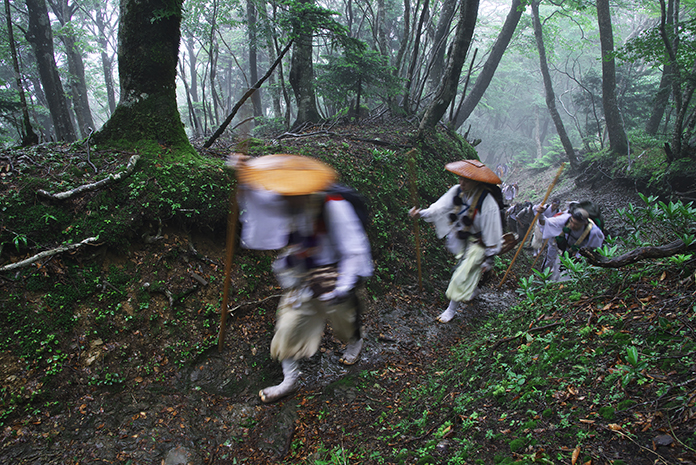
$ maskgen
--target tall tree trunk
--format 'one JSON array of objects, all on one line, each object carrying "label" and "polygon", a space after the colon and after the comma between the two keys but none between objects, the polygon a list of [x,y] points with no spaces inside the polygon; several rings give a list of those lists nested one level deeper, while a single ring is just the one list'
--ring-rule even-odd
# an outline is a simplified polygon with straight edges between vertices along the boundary
[{"label": "tall tree trunk", "polygon": [[52,10],[58,19],[62,27],[59,36],[64,45],[69,69],[68,87],[71,92],[74,111],[78,124],[78,130],[81,137],[85,137],[95,129],[90,107],[85,74],[85,69],[82,54],[75,35],[70,25],[76,6],[69,4],[69,0],[49,0]]},{"label": "tall tree trunk", "polygon": [[100,55],[106,90],[109,111],[109,115],[112,115],[116,107],[115,88],[113,80],[113,58],[108,54],[109,46],[108,38],[110,34],[110,30],[107,22],[104,17],[104,13],[101,6],[97,6],[95,17],[95,22],[98,31],[97,40],[101,48]]},{"label": "tall tree trunk", "polygon": [[96,144],[122,144],[123,140],[132,145],[154,142],[169,148],[173,156],[194,154],[183,127],[176,102],[176,70],[179,49],[182,0],[121,0],[120,9],[119,44],[118,52],[121,99],[113,115],[93,139]]},{"label": "tall tree trunk", "polygon": [[[285,82],[283,67],[282,62],[279,65],[279,74],[280,86],[282,90],[282,93],[285,104],[285,118],[286,126],[289,128],[290,121],[292,120],[292,108],[290,96]],[[277,56],[281,53],[281,49],[278,42],[276,37],[273,38],[274,43],[274,47]]]},{"label": "tall tree trunk", "polygon": [[[249,56],[250,78],[250,83],[256,83],[258,80],[257,57],[257,13],[254,1],[256,0],[247,0],[247,12],[249,43]],[[253,117],[259,117],[263,116],[263,112],[261,98],[261,90],[257,89],[251,97],[253,108]]]},{"label": "tall tree trunk", "polygon": [[9,0],[5,0],[4,2],[7,25],[9,43],[11,52],[16,85],[20,99],[20,103],[23,117],[20,132],[23,147],[38,144],[38,137],[32,127],[22,81],[14,38],[13,25],[11,17],[11,12]]},{"label": "tall tree trunk", "polygon": [[431,90],[436,90],[439,85],[445,65],[445,56],[447,39],[454,16],[457,0],[443,0],[439,15],[438,21],[433,38],[433,49],[432,66],[429,77]]},{"label": "tall tree trunk", "polygon": [[503,55],[516,29],[524,9],[522,0],[513,0],[511,7],[501,30],[482,69],[477,78],[471,90],[464,100],[457,113],[453,126],[456,131],[468,118],[480,101],[491,81]]},{"label": "tall tree trunk", "polygon": [[189,80],[187,80],[186,69],[186,63],[182,60],[179,65],[181,74],[181,79],[184,84],[187,99],[187,103],[189,110],[189,118],[190,124],[193,129],[193,135],[197,137],[203,134],[203,130],[199,118],[200,114],[197,103],[199,102],[198,96],[197,65],[196,66],[197,58],[192,38],[189,35],[184,42],[187,51],[186,55],[188,58],[188,68],[191,75]]},{"label": "tall tree trunk", "polygon": [[385,17],[386,13],[385,6],[385,0],[377,0],[377,12],[375,20],[377,32],[376,33],[377,38],[376,42],[377,44],[377,48],[382,56],[388,56],[389,50],[388,50],[386,33],[385,26]]},{"label": "tall tree trunk", "polygon": [[[266,9],[266,4],[262,3],[258,8],[258,13],[261,23],[261,30],[264,31],[264,39],[266,43],[266,48],[269,62],[275,61],[277,54],[273,39],[272,28],[268,17],[268,13]],[[282,115],[281,100],[280,102],[281,93],[276,84],[276,75],[274,72],[268,79],[269,83],[268,88],[267,95],[270,95],[273,111],[275,118],[280,118]],[[282,63],[280,63],[278,75],[282,76]]]},{"label": "tall tree trunk", "polygon": [[[322,119],[317,108],[315,95],[312,53],[313,36],[311,31],[304,31],[301,24],[297,24],[293,27],[299,32],[293,46],[293,52],[289,80],[294,92],[297,104],[297,118],[291,127],[296,128],[300,125],[307,122],[317,122]],[[300,3],[313,3],[314,0],[300,0]]]},{"label": "tall tree trunk", "polygon": [[614,50],[613,35],[609,0],[596,0],[596,4],[599,30],[602,61],[602,98],[606,125],[611,151],[618,154],[627,154],[628,146],[616,95],[616,82],[615,61],[613,55]]},{"label": "tall tree trunk", "polygon": [[665,63],[663,70],[660,84],[653,103],[653,107],[650,115],[645,127],[645,132],[650,135],[654,135],[656,134],[668,103],[672,88],[672,67]]},{"label": "tall tree trunk", "polygon": [[405,89],[402,106],[406,114],[411,114],[410,97],[410,92],[413,80],[413,76],[419,56],[419,48],[421,33],[425,19],[428,13],[429,4],[429,0],[424,0],[424,4],[422,9],[417,28],[415,32],[415,39],[410,63],[406,78]]},{"label": "tall tree trunk", "polygon": [[26,38],[31,43],[36,57],[42,84],[55,130],[55,135],[58,140],[69,142],[75,141],[76,137],[65,95],[54,57],[53,36],[49,20],[46,4],[44,0],[26,0],[29,14],[29,20]]},{"label": "tall tree trunk", "polygon": [[450,103],[456,94],[461,72],[471,41],[475,27],[479,5],[479,0],[462,0],[460,8],[460,15],[454,40],[452,44],[450,56],[440,85],[432,102],[426,110],[419,127],[419,134],[422,135],[424,131],[435,127],[445,113]]},{"label": "tall tree trunk", "polygon": [[550,115],[553,121],[567,156],[572,166],[577,166],[577,158],[573,147],[556,106],[555,95],[549,71],[543,36],[542,26],[539,16],[539,0],[532,0],[532,11],[534,30],[540,61],[540,68],[544,83],[546,104]]},{"label": "tall tree trunk", "polygon": [[535,106],[535,125],[534,136],[536,144],[537,154],[537,159],[541,159],[543,156],[543,140],[541,136],[540,120],[539,113],[539,108]]},{"label": "tall tree trunk", "polygon": [[188,111],[189,123],[192,130],[192,135],[196,137],[200,136],[202,133],[200,124],[194,103],[192,98],[191,88],[187,80],[185,63],[183,61],[179,63],[180,79],[184,85]]},{"label": "tall tree trunk", "polygon": [[404,21],[403,19],[404,27],[403,35],[401,38],[401,44],[394,62],[394,71],[395,75],[400,76],[400,72],[402,65],[402,61],[409,44],[410,33],[411,11],[411,0],[404,0]]},{"label": "tall tree trunk", "polygon": [[[657,132],[669,99],[672,87],[673,70],[671,64],[665,64],[663,67],[662,77],[653,103],[653,107],[645,128],[646,133],[654,136]],[[668,26],[672,27],[674,16],[674,0],[669,0],[668,4],[666,21]]]}]

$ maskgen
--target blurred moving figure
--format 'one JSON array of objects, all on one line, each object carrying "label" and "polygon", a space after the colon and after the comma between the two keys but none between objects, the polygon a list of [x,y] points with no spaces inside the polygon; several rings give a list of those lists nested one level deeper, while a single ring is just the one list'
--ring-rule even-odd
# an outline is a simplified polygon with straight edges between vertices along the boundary
[{"label": "blurred moving figure", "polygon": [[298,360],[313,356],[317,351],[328,319],[336,336],[347,345],[340,362],[353,365],[359,358],[363,343],[360,318],[360,305],[355,288],[374,271],[368,238],[353,204],[340,194],[343,189],[334,189],[336,174],[332,168],[315,159],[296,155],[276,154],[247,160],[243,157],[231,157],[229,164],[237,169],[240,186],[239,195],[242,229],[241,245],[246,248],[262,250],[282,249],[272,267],[284,292],[278,307],[275,333],[271,343],[271,357],[282,362],[283,380],[280,384],[262,389],[259,394],[264,403],[276,401],[297,389],[299,373]]}]

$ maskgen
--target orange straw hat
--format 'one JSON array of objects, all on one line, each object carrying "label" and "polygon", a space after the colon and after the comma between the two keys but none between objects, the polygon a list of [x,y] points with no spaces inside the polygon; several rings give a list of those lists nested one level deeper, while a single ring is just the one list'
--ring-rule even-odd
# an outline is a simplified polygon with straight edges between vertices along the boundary
[{"label": "orange straw hat", "polygon": [[282,195],[289,196],[306,195],[321,191],[333,183],[337,176],[335,170],[326,164],[316,159],[304,156],[288,154],[274,154],[250,159],[239,166],[237,175],[240,182],[253,188],[259,188],[276,192]]},{"label": "orange straw hat", "polygon": [[501,179],[490,169],[478,160],[472,159],[452,162],[445,165],[445,169],[459,176],[476,181],[492,184],[498,184],[502,183]]}]

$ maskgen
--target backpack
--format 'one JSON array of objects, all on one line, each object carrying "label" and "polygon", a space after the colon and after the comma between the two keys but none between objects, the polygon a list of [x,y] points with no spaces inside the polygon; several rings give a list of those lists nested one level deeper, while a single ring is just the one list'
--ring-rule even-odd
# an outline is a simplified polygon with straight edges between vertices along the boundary
[{"label": "backpack", "polygon": [[587,211],[590,218],[600,230],[603,230],[605,225],[600,206],[596,204],[589,200],[578,202],[571,202],[569,206],[569,213],[573,213],[576,209],[581,208]]},{"label": "backpack", "polygon": [[[487,185],[483,190],[481,194],[478,199],[473,216],[472,215],[472,220],[481,209],[484,201],[487,195],[490,194],[492,195],[498,205],[500,214],[501,221],[501,225],[504,225],[506,222],[506,211],[505,206],[503,202],[503,195],[501,190],[499,186],[495,185]],[[457,196],[462,192],[460,187],[457,192]]]},{"label": "backpack", "polygon": [[331,196],[338,196],[348,201],[353,207],[357,216],[361,223],[364,230],[367,231],[367,228],[370,222],[369,207],[367,201],[364,196],[352,188],[342,184],[334,184],[329,187],[326,193],[327,199]]}]

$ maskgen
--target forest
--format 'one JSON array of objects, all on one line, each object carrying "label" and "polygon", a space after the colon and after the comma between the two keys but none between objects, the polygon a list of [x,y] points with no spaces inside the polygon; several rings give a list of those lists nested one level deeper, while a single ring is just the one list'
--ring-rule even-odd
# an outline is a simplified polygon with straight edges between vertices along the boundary
[{"label": "forest", "polygon": [[[692,0],[271,0],[103,0],[4,0],[0,37],[0,437],[0,463],[25,464],[408,464],[696,464],[696,164],[696,2]],[[298,392],[269,405],[259,401],[259,390],[283,379],[280,364],[269,355],[280,289],[271,267],[275,252],[239,248],[235,213],[236,173],[225,162],[233,152],[256,157],[276,153],[306,154],[333,166],[341,180],[367,198],[374,274],[357,293],[363,303],[364,345],[359,361],[350,367],[338,363],[345,348],[327,325],[319,353],[301,362]],[[429,225],[416,226],[407,215],[412,206],[426,207],[457,181],[442,168],[448,162],[478,158],[501,174],[506,185],[519,184],[518,202],[591,200],[604,212],[606,241],[601,249],[563,258],[564,282],[554,282],[521,236],[515,248],[497,256],[479,294],[446,325],[434,319],[447,304],[444,294],[455,260]]]},{"label": "forest", "polygon": [[[356,118],[387,113],[418,119],[421,131],[443,123],[477,145],[480,158],[487,163],[547,164],[564,159],[575,165],[582,154],[607,149],[626,157],[627,165],[638,155],[631,152],[631,144],[647,140],[663,147],[670,161],[694,156],[694,6],[692,1],[561,2],[433,1],[318,2],[307,0],[271,2],[239,1],[137,2],[45,1],[7,2],[2,30],[2,136],[5,147],[52,141],[74,142],[95,136],[93,142],[152,139],[176,145],[188,139],[203,139],[208,147],[227,129],[239,128],[255,136],[298,130],[304,125],[344,117]],[[152,111],[147,124],[127,111]]]}]

